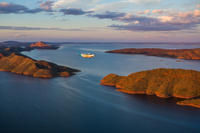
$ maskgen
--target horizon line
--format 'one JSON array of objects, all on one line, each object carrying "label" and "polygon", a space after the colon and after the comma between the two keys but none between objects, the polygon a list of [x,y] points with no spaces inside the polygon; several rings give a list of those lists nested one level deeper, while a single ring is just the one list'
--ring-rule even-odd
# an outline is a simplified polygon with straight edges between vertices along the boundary
[{"label": "horizon line", "polygon": [[[156,44],[161,43],[174,44],[172,43],[176,44],[180,44],[180,43],[184,44],[188,43],[193,44],[197,44],[199,43],[200,45],[200,41],[198,42],[184,42],[186,41],[182,42],[175,42],[177,41],[173,42],[163,42],[165,41],[160,42],[156,42],[150,41],[151,42],[143,41],[145,42],[139,41],[126,41],[128,42],[124,41],[43,41],[41,42],[52,43],[144,43],[142,44],[149,43],[147,44],[151,43],[155,43]],[[38,42],[40,41],[21,41],[9,40],[7,41],[0,41],[0,43],[12,42],[25,43],[29,43]]]}]

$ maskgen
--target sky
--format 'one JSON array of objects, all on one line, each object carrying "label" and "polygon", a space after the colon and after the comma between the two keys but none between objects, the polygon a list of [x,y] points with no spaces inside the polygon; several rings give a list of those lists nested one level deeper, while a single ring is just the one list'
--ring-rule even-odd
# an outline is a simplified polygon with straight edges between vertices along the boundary
[{"label": "sky", "polygon": [[0,0],[0,41],[16,40],[17,41],[52,41],[56,42],[71,41],[82,42],[80,41],[89,42],[200,42],[200,0],[4,0]]}]

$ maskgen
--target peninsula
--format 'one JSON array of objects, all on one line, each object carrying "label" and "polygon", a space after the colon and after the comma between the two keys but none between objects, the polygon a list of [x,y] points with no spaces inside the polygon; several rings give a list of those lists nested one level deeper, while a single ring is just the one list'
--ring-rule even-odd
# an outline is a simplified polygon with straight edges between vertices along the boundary
[{"label": "peninsula", "polygon": [[106,53],[111,53],[128,54],[143,54],[148,56],[152,56],[167,57],[180,59],[191,60],[200,60],[200,48],[190,49],[166,49],[150,48],[143,48],[139,49],[135,48],[127,48],[125,49],[120,49],[116,50],[106,51]]},{"label": "peninsula", "polygon": [[185,99],[185,101],[181,101],[176,104],[183,105],[192,106],[196,107],[200,107],[200,99],[195,99],[200,97],[200,72],[192,70],[176,69],[159,69],[150,70],[139,72],[133,73],[127,76],[121,76],[114,74],[110,74],[105,77],[101,80],[101,85],[112,86],[117,88],[117,91],[119,91],[130,94],[137,94],[156,95],[157,97],[164,98],[168,98],[173,97],[178,98]]},{"label": "peninsula", "polygon": [[56,48],[45,44],[44,46],[41,42],[40,42],[33,45],[32,43],[30,46],[24,47],[15,46],[9,47],[1,46],[0,49],[0,71],[6,71],[18,74],[35,77],[38,78],[44,78],[63,77],[68,77],[76,73],[77,72],[79,72],[79,70],[63,66],[60,66],[53,63],[41,60],[35,60],[29,57],[22,54],[20,53],[23,51],[30,51],[34,49],[40,47],[38,48],[47,49],[52,48],[52,49]]}]

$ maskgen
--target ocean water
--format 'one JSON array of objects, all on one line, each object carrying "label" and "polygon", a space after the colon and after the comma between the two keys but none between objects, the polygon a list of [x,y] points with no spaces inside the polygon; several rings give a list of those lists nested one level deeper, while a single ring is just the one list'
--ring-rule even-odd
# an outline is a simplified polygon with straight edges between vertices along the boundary
[{"label": "ocean water", "polygon": [[[68,78],[59,77],[51,79],[38,79],[5,72],[0,72],[0,133],[115,133],[141,133],[145,132],[152,133],[200,133],[200,109],[189,107],[185,107],[176,105],[176,99],[161,99],[154,96],[136,95],[130,95],[118,92],[114,88],[99,85],[101,79],[109,73],[115,73],[121,75],[127,75],[133,72],[158,68],[178,68],[200,70],[200,61],[193,61],[185,60],[182,62],[176,62],[176,59],[139,55],[125,55],[104,53],[104,51],[109,50],[123,48],[184,48],[199,48],[200,45],[188,44],[183,45],[179,44],[174,45],[172,44],[117,44],[91,44],[64,44],[57,50],[36,50],[23,53],[35,59],[52,61],[57,64],[69,66],[81,70],[78,74]],[[86,52],[95,53],[96,57],[91,59],[87,59],[80,57],[80,53],[88,53]]]}]

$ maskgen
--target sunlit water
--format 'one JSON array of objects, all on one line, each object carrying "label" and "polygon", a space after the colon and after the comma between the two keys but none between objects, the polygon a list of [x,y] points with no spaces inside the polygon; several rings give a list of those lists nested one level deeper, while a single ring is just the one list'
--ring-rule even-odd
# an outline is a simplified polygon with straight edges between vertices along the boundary
[{"label": "sunlit water", "polygon": [[[136,48],[195,48],[200,47],[200,45],[183,45],[161,44],[163,45],[153,44],[67,44],[62,46],[57,50],[36,50],[23,53],[35,59],[46,60],[53,62],[57,64],[69,66],[81,70],[81,72],[69,78],[38,79],[30,77],[22,76],[0,71],[0,132],[4,133],[8,132],[13,133],[19,132],[20,133],[96,133],[135,133],[139,132],[168,133],[200,133],[200,110],[192,107],[185,107],[176,105],[174,99],[161,99],[154,96],[130,95],[118,92],[114,88],[99,85],[101,79],[109,73],[115,73],[121,75],[127,75],[133,72],[157,68],[179,68],[200,70],[200,61],[190,61],[176,62],[176,59],[139,55],[132,55],[110,54],[103,51],[121,48],[127,48],[131,47]],[[90,59],[81,58],[80,53],[88,53],[86,52],[95,53],[97,57]]]}]

